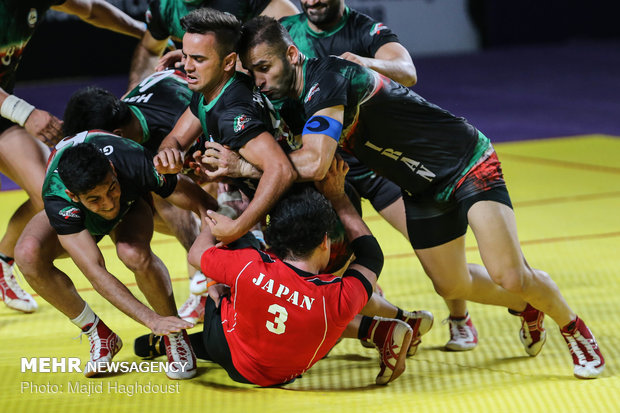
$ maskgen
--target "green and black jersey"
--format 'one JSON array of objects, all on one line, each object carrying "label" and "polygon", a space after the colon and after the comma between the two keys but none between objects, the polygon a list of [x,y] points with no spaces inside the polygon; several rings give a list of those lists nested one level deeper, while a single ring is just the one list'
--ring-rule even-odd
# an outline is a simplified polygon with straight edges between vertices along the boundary
[{"label": "green and black jersey", "polygon": [[[205,102],[203,94],[194,93],[190,106],[192,113],[200,120],[203,130],[203,139],[216,142],[229,147],[236,152],[248,142],[264,132],[272,134],[285,151],[294,148],[294,144],[288,140],[290,135],[285,132],[277,114],[268,99],[259,92],[250,77],[237,71],[234,76],[226,83],[219,95],[209,102]],[[237,183],[244,192],[250,196],[255,189],[256,181],[244,180]],[[204,148],[204,141],[199,143],[198,148]]]},{"label": "green and black jersey", "polygon": [[10,94],[13,90],[15,81],[15,72],[19,64],[24,49],[47,10],[52,6],[62,4],[66,0],[2,0],[0,3],[0,35],[0,87]]},{"label": "green and black jersey", "polygon": [[181,41],[184,33],[180,23],[181,18],[196,9],[203,7],[209,7],[220,11],[227,12],[237,17],[242,22],[259,15],[267,6],[270,0],[196,0],[192,1],[176,0],[152,0],[149,4],[146,14],[146,19],[149,31],[155,39],[162,40],[171,37],[176,41]]},{"label": "green and black jersey", "polygon": [[[131,207],[136,200],[147,196],[152,191],[163,197],[167,197],[173,192],[177,182],[176,175],[160,175],[154,167],[151,155],[140,145],[130,140],[102,131],[87,131],[64,139],[57,144],[50,157],[42,191],[42,196],[46,213],[52,226],[59,235],[78,233],[86,229],[97,239],[110,233]],[[57,171],[57,166],[65,149],[82,142],[88,142],[93,144],[105,154],[114,166],[121,189],[121,207],[119,215],[114,220],[107,220],[85,208],[81,203],[74,202],[65,192],[66,188]]]},{"label": "green and black jersey", "polygon": [[[309,27],[307,16],[303,13],[282,18],[280,22],[288,31],[299,50],[308,57],[326,57],[332,55],[339,56],[346,52],[350,52],[363,57],[373,58],[379,49],[386,44],[399,41],[397,35],[387,26],[358,11],[346,7],[343,16],[339,23],[331,31],[316,32]],[[370,170],[351,155],[339,149],[340,154],[349,165],[350,169],[346,179],[350,181],[368,178],[374,174]],[[395,187],[392,191],[396,194],[400,191]]]},{"label": "green and black jersey", "polygon": [[323,57],[331,55],[339,56],[347,51],[365,57],[373,57],[381,46],[391,42],[399,42],[398,37],[384,24],[376,21],[366,15],[346,7],[341,21],[330,31],[316,32],[309,27],[307,17],[304,13],[282,18],[280,22],[288,31],[299,50],[308,57]]},{"label": "green and black jersey", "polygon": [[389,179],[411,194],[431,191],[438,200],[448,197],[455,182],[489,147],[489,141],[464,119],[456,116],[427,101],[409,89],[372,70],[336,57],[307,59],[304,63],[304,90],[299,100],[286,102],[281,112],[284,119],[294,131],[299,130],[303,123],[319,110],[344,104],[344,119],[340,145],[377,173]]},{"label": "green and black jersey", "polygon": [[171,69],[154,73],[146,78],[138,85],[124,96],[122,100],[127,103],[132,111],[139,121],[143,131],[141,144],[153,153],[157,153],[159,147],[164,138],[170,133],[179,118],[185,111],[189,105],[193,92],[188,88],[185,74],[181,70]]}]

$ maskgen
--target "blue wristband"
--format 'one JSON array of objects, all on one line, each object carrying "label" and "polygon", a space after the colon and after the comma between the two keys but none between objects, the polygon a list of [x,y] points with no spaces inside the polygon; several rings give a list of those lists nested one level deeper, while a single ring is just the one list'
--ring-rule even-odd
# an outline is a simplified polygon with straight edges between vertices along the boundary
[{"label": "blue wristband", "polygon": [[317,115],[319,116],[313,116],[305,123],[302,135],[309,134],[323,134],[328,136],[332,138],[337,142],[339,141],[343,126],[340,122],[332,118],[325,116]]}]

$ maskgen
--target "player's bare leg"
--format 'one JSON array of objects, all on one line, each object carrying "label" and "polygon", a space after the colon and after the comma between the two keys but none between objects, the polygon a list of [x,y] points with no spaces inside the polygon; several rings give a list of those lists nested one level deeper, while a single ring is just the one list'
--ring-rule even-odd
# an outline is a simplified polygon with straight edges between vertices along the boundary
[{"label": "player's bare leg", "polygon": [[[468,350],[473,349],[477,343],[477,332],[475,328],[468,317],[467,301],[460,299],[449,299],[444,297],[445,303],[449,311],[450,333],[450,338],[446,345],[447,348],[455,351]],[[409,241],[406,219],[404,202],[402,196],[394,202],[379,212],[379,214]],[[470,271],[477,271],[482,266],[469,265]],[[415,343],[415,336],[413,341]]]},{"label": "player's bare leg", "polygon": [[32,219],[25,228],[15,248],[16,260],[21,271],[31,287],[45,300],[69,318],[74,319],[84,310],[85,303],[77,291],[71,279],[54,265],[54,260],[62,255],[64,251],[55,231],[51,226],[47,216],[44,211],[40,211]]},{"label": "player's bare leg", "polygon": [[516,311],[522,311],[528,305],[519,295],[509,292],[494,282],[487,272],[470,272],[466,263],[465,248],[465,237],[463,236],[444,244],[430,248],[415,250],[425,271],[432,281],[436,292],[443,297],[449,299],[459,299],[481,303],[507,307]]},{"label": "player's bare leg", "polygon": [[18,238],[25,226],[35,213],[43,209],[43,204],[41,198],[41,191],[45,173],[46,164],[50,151],[48,147],[17,125],[8,129],[0,134],[0,171],[27,192],[29,200],[22,204],[9,220],[6,232],[0,242],[0,253],[10,256],[14,256],[14,248]]},{"label": "player's bare leg", "polygon": [[149,205],[143,200],[138,200],[110,235],[115,243],[119,259],[134,273],[138,286],[156,313],[163,316],[173,316],[177,314],[169,273],[162,261],[152,251],[150,245],[153,233],[153,214]]},{"label": "player's bare leg", "polygon": [[[532,269],[527,263],[522,253],[517,235],[516,223],[513,210],[507,206],[497,202],[483,201],[475,204],[469,209],[468,218],[472,229],[477,240],[481,256],[492,280],[506,290],[521,297],[523,301],[528,303],[537,309],[547,314],[562,327],[574,319],[576,315],[570,308],[563,297],[554,281],[543,271]],[[523,308],[508,307],[518,310]]]}]

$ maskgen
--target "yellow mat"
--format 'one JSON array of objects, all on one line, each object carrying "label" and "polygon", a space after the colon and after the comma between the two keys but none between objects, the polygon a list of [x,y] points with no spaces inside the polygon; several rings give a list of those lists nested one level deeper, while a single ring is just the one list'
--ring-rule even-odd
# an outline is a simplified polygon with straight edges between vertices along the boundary
[{"label": "yellow mat", "polygon": [[[597,338],[607,362],[605,373],[597,380],[583,381],[573,378],[571,358],[554,322],[547,318],[548,340],[543,350],[536,358],[527,357],[518,338],[519,320],[502,308],[469,303],[470,314],[479,332],[480,343],[474,351],[459,353],[445,352],[442,348],[448,337],[447,326],[440,323],[448,314],[442,299],[436,295],[406,241],[377,216],[368,205],[363,205],[368,222],[384,249],[386,262],[380,282],[388,299],[406,309],[426,309],[433,312],[437,321],[413,358],[408,360],[406,373],[386,387],[372,385],[379,366],[376,351],[361,347],[356,340],[345,340],[335,347],[328,358],[317,363],[304,377],[283,388],[264,389],[233,383],[219,366],[199,361],[199,375],[190,381],[172,382],[161,373],[132,372],[88,380],[79,373],[21,373],[21,357],[88,357],[88,340],[71,339],[80,332],[62,315],[38,297],[39,311],[27,316],[0,305],[0,410],[4,412],[169,412],[215,411],[236,412],[516,412],[620,412],[620,382],[617,365],[620,353],[620,138],[595,135],[496,145],[514,203],[523,249],[530,264],[551,274],[572,307],[588,324]],[[116,361],[139,361],[132,352],[133,338],[148,331],[100,298],[68,259],[59,265],[67,271],[92,307],[126,342]],[[174,239],[156,234],[153,247],[170,269],[178,305],[185,300],[188,287],[183,250]],[[101,244],[109,269],[142,298],[130,273],[119,262],[108,239]],[[0,192],[0,231],[4,230],[8,217],[26,196],[20,191]],[[468,239],[468,260],[480,263],[473,237]]]}]

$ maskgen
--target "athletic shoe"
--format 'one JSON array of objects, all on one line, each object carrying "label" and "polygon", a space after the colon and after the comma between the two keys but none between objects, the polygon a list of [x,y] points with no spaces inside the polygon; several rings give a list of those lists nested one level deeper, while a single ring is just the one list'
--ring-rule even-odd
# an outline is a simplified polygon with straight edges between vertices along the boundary
[{"label": "athletic shoe", "polygon": [[574,374],[577,378],[584,379],[589,379],[598,377],[604,369],[605,362],[595,338],[587,326],[579,317],[560,330],[567,344],[573,359],[574,369]]},{"label": "athletic shoe", "polygon": [[169,368],[166,374],[169,379],[176,380],[188,379],[194,377],[196,373],[196,358],[186,331],[182,329],[182,332],[172,333],[168,335],[164,336],[165,349],[169,364]]},{"label": "athletic shoe", "polygon": [[444,320],[443,323],[449,323],[450,339],[445,346],[446,350],[453,351],[464,351],[471,350],[477,346],[478,340],[478,334],[468,313],[465,318],[459,319],[450,317]]},{"label": "athletic shoe", "polygon": [[520,339],[527,354],[533,357],[534,356],[538,355],[546,341],[546,331],[543,324],[544,313],[527,304],[526,309],[519,313],[512,311],[509,313],[519,316],[521,320]]},{"label": "athletic shoe", "polygon": [[431,329],[434,319],[432,313],[422,310],[423,311],[403,312],[404,321],[412,328],[413,332],[412,339],[407,354],[408,357],[415,355],[417,351],[418,345],[422,342],[421,337]]},{"label": "athletic shoe", "polygon": [[204,321],[205,307],[207,296],[205,295],[199,295],[191,294],[186,301],[181,307],[178,312],[180,318],[193,324],[196,324]]},{"label": "athletic shoe", "polygon": [[167,354],[166,353],[165,344],[162,336],[151,333],[138,337],[134,342],[134,353],[138,356],[144,358],[153,358]]},{"label": "athletic shoe", "polygon": [[373,321],[370,327],[370,341],[374,343],[380,354],[380,371],[376,378],[376,384],[385,385],[399,377],[404,372],[405,368],[406,354],[410,344],[413,333],[412,328],[406,323],[400,320],[377,317],[373,317]]},{"label": "athletic shoe", "polygon": [[90,359],[84,370],[84,374],[87,378],[106,372],[112,359],[122,348],[122,340],[104,324],[97,316],[96,321],[83,327],[82,331],[88,336],[90,343]]},{"label": "athletic shoe", "polygon": [[6,260],[0,258],[0,297],[8,307],[26,313],[31,313],[37,310],[38,306],[32,296],[21,288],[17,282],[13,273],[14,264],[14,260],[4,261]]},{"label": "athletic shoe", "polygon": [[190,281],[189,288],[191,294],[199,295],[207,292],[207,279],[205,275],[200,271],[196,271]]}]

